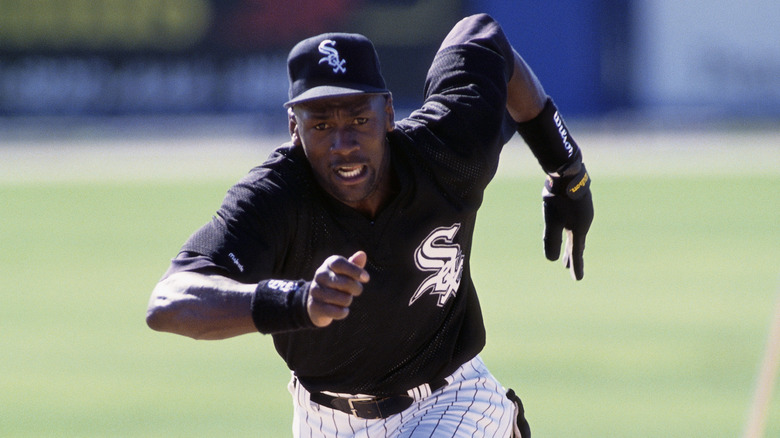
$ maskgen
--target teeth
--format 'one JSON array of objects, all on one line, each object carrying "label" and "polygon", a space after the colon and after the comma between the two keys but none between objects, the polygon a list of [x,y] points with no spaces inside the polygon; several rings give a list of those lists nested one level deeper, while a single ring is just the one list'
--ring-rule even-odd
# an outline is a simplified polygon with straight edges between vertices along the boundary
[{"label": "teeth", "polygon": [[345,178],[353,178],[361,174],[362,169],[361,165],[356,167],[344,168],[339,168],[338,171],[339,175]]}]

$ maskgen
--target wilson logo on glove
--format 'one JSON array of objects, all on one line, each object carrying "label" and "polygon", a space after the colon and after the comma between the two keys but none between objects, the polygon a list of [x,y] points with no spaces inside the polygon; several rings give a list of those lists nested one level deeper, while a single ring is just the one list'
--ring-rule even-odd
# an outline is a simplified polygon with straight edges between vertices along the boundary
[{"label": "wilson logo on glove", "polygon": [[[583,168],[582,177],[573,179],[568,188],[567,189],[567,193],[570,198],[574,199],[578,199],[584,191],[586,191],[590,181],[588,174],[584,170],[584,166]],[[581,193],[576,193],[584,188]]]}]

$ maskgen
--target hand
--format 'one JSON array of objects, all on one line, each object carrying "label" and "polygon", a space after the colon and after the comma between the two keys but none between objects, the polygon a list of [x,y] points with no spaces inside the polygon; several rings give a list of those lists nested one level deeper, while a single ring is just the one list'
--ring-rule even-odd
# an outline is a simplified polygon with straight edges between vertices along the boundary
[{"label": "hand", "polygon": [[364,268],[367,261],[367,256],[365,252],[359,250],[348,259],[341,256],[331,256],[318,268],[310,287],[307,308],[308,313],[315,326],[320,327],[328,326],[334,320],[340,320],[346,318],[349,313],[349,308],[353,299],[361,294],[363,289],[363,284],[368,282],[370,278],[368,273]]},{"label": "hand", "polygon": [[576,280],[580,280],[584,277],[583,255],[585,247],[586,235],[592,222],[594,214],[590,184],[590,178],[583,164],[578,163],[560,176],[548,176],[543,195],[543,202],[545,226],[544,235],[544,248],[546,257],[552,261],[559,259],[563,231],[567,236],[563,259],[564,266],[570,270],[572,277]]}]

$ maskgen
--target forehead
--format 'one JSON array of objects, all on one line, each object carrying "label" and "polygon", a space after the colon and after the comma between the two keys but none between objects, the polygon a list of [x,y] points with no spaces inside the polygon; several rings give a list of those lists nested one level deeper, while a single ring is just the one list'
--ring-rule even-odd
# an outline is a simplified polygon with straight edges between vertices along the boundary
[{"label": "forehead", "polygon": [[294,106],[293,109],[297,114],[319,115],[331,113],[335,111],[345,111],[349,113],[358,113],[371,110],[377,110],[379,105],[384,106],[385,98],[385,94],[360,94],[356,95],[339,96],[317,99],[300,103]]}]

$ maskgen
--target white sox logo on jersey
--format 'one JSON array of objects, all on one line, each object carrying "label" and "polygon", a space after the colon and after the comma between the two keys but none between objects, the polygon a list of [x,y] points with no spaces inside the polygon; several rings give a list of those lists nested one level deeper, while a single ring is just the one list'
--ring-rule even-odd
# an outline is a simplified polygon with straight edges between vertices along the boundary
[{"label": "white sox logo on jersey", "polygon": [[319,52],[325,56],[319,60],[319,64],[326,62],[332,67],[334,73],[346,73],[346,67],[345,69],[346,60],[340,58],[338,51],[333,46],[335,45],[335,41],[328,39],[321,41],[318,47]]},{"label": "white sox logo on jersey", "polygon": [[437,305],[442,308],[447,301],[457,293],[462,275],[464,257],[459,244],[454,243],[454,238],[460,227],[459,222],[449,227],[441,227],[436,229],[428,235],[416,250],[414,256],[417,267],[423,271],[435,271],[418,288],[409,301],[409,307],[427,292],[439,295]]}]

